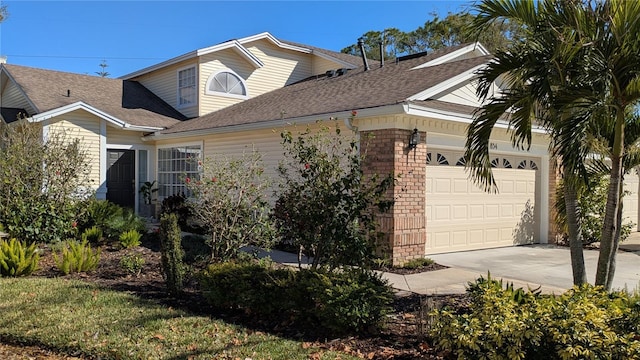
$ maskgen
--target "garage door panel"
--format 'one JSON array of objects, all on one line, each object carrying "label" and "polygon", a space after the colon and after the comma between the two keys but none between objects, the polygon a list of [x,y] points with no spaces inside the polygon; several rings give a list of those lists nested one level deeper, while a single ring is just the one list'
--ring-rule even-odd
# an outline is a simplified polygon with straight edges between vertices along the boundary
[{"label": "garage door panel", "polygon": [[[535,191],[536,171],[532,170],[496,168],[494,172],[499,189],[498,194],[484,192],[468,179],[463,167],[449,166],[427,166],[427,183],[439,184],[427,191],[426,211],[427,223],[427,241],[425,254],[513,245],[521,241],[522,234],[529,234],[525,231],[515,231],[522,226],[524,216],[531,216],[531,209],[535,204]],[[534,228],[536,224],[524,224],[528,226]]]}]

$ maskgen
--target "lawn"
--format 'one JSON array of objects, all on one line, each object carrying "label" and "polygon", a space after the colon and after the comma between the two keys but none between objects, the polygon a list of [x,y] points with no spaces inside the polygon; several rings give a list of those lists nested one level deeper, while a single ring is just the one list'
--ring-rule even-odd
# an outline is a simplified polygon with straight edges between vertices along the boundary
[{"label": "lawn", "polygon": [[103,289],[93,284],[69,279],[32,277],[28,278],[0,278],[0,340],[29,344],[35,344],[89,357],[119,359],[263,359],[352,359],[348,355],[314,348],[303,342],[286,339],[265,333],[248,329],[204,316],[190,314],[184,311],[166,307],[126,293]]}]

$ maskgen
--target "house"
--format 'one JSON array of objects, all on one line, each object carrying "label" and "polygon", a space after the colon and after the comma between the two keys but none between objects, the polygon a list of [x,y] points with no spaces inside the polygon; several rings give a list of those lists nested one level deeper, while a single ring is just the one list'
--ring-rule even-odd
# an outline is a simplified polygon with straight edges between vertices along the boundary
[{"label": "house", "polygon": [[[209,156],[216,153],[237,153],[252,145],[262,152],[267,167],[273,174],[281,157],[280,130],[292,124],[305,125],[332,118],[344,120],[344,126],[362,134],[374,134],[368,150],[368,171],[400,175],[393,189],[395,204],[391,212],[381,216],[381,225],[388,237],[395,264],[428,254],[538,242],[546,243],[554,240],[551,216],[552,200],[557,180],[548,151],[548,139],[542,129],[535,129],[531,149],[524,152],[513,148],[505,124],[494,130],[491,148],[499,194],[487,194],[471,182],[464,170],[463,150],[467,126],[479,104],[473,74],[492,58],[480,43],[457,46],[430,53],[407,56],[388,63],[370,62],[369,67],[358,57],[280,40],[267,32],[250,37],[232,40],[188,53],[116,79],[110,79],[3,64],[0,68],[0,106],[3,120],[11,123],[19,112],[42,124],[44,136],[51,131],[65,131],[83,139],[95,165],[92,170],[98,196],[137,209],[141,203],[140,186],[146,181],[157,180],[159,200],[183,190],[182,176],[198,173],[197,166],[186,160],[193,156]],[[638,221],[638,176],[627,176],[633,194],[625,204],[626,216]],[[415,130],[421,140],[415,148],[408,148],[409,139]],[[358,111],[354,120],[348,121],[352,110]],[[503,85],[496,83],[495,92]]]}]

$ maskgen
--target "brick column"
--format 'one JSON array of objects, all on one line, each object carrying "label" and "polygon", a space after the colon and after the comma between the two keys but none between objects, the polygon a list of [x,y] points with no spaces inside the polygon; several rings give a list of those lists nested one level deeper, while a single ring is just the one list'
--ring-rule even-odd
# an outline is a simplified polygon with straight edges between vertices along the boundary
[{"label": "brick column", "polygon": [[366,131],[361,134],[362,151],[367,152],[363,172],[367,174],[375,174],[384,175],[392,172],[396,179],[395,183],[388,192],[388,196],[394,198],[394,205],[391,210],[384,214],[380,214],[378,219],[381,231],[385,234],[383,245],[394,265],[401,265],[408,260],[424,257],[426,238],[425,198],[426,174],[426,134],[421,132],[421,142],[416,149],[408,150],[408,142],[412,131],[399,129],[386,129],[382,130]]}]

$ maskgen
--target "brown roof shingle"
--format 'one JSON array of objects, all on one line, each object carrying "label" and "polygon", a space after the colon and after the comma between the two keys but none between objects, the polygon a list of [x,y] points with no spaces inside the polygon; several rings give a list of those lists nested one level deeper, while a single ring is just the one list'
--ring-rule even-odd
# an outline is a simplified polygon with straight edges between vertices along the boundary
[{"label": "brown roof shingle", "polygon": [[32,102],[37,107],[38,114],[81,101],[86,104],[117,118],[131,125],[155,127],[168,127],[186,119],[184,116],[139,83],[134,81],[108,78],[49,70],[6,64],[2,64]]},{"label": "brown roof shingle", "polygon": [[284,87],[203,116],[177,124],[160,132],[166,134],[256,123],[281,119],[289,119],[359,109],[378,107],[406,101],[409,97],[438,84],[454,76],[487,62],[492,57],[484,56],[451,62],[439,65],[417,69],[412,68],[460,48],[456,47],[426,55],[415,57],[366,71],[361,67],[350,71],[345,75],[328,78],[324,76],[313,77]]}]

